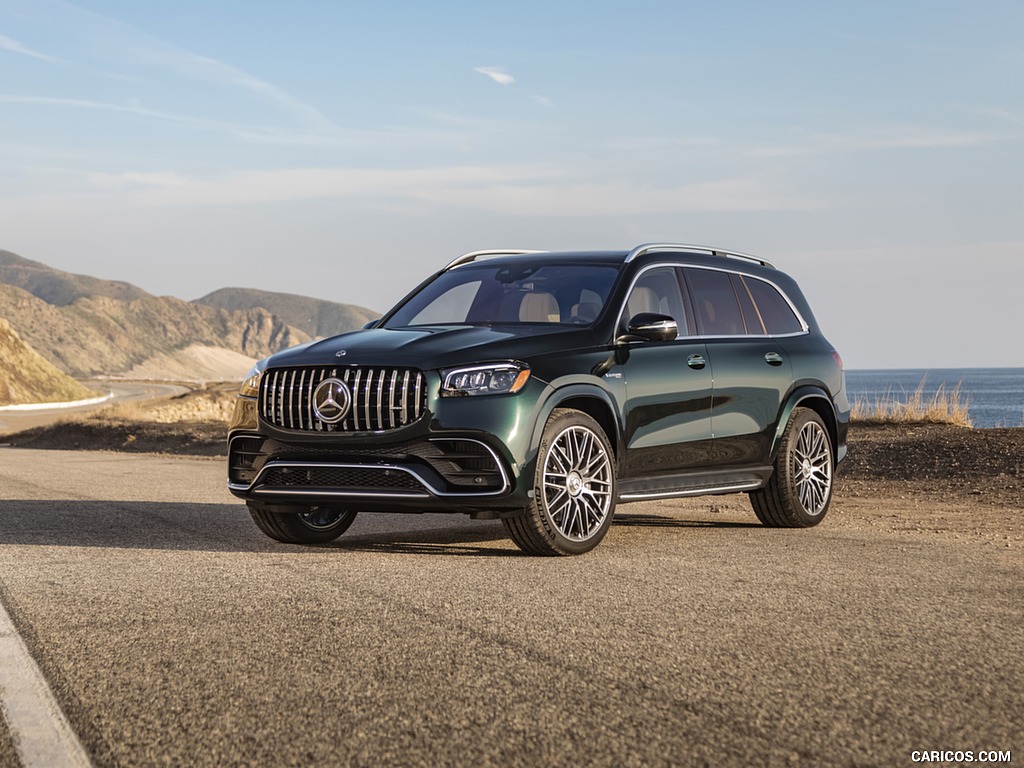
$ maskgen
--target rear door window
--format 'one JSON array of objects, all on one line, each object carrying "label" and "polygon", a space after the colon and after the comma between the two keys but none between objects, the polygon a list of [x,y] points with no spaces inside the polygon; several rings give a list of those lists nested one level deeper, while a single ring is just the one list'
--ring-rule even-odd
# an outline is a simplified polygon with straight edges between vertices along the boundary
[{"label": "rear door window", "polygon": [[742,316],[744,321],[745,331],[748,335],[760,336],[765,335],[765,328],[742,277],[732,273],[731,278],[732,285],[740,305]]},{"label": "rear door window", "polygon": [[684,271],[686,280],[692,293],[699,334],[707,336],[737,336],[746,334],[743,318],[735,291],[728,273],[710,270],[689,268]]}]

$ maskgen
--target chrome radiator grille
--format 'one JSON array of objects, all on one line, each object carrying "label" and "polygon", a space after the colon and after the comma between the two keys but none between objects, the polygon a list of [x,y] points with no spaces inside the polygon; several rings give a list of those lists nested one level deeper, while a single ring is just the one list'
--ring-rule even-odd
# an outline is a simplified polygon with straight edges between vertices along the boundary
[{"label": "chrome radiator grille", "polygon": [[[411,369],[359,367],[306,367],[296,368],[270,369],[264,373],[259,400],[260,415],[265,421],[279,428],[311,432],[378,432],[396,429],[415,422],[425,413],[426,391],[424,376],[420,371]],[[315,389],[329,377],[345,382],[351,396],[350,406],[343,418],[336,423],[327,423],[317,415],[314,402]]]}]

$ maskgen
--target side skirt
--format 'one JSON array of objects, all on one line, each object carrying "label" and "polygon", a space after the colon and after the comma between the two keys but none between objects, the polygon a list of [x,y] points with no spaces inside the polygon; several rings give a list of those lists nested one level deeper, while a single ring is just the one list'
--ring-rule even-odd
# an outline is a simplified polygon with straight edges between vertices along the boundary
[{"label": "side skirt", "polygon": [[618,483],[618,501],[622,502],[748,492],[762,488],[774,472],[771,466],[737,470],[733,469],[727,470],[676,475],[620,479]]}]

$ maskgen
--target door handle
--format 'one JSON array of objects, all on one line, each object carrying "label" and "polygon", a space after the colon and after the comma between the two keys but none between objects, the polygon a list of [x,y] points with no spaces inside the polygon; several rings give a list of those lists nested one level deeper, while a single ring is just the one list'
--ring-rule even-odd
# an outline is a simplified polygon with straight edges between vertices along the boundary
[{"label": "door handle", "polygon": [[766,363],[773,366],[780,366],[784,362],[783,357],[778,353],[774,352],[770,352],[765,354],[764,358]]},{"label": "door handle", "polygon": [[706,364],[705,359],[699,354],[691,354],[687,360],[687,365],[692,368],[699,370],[704,368]]}]

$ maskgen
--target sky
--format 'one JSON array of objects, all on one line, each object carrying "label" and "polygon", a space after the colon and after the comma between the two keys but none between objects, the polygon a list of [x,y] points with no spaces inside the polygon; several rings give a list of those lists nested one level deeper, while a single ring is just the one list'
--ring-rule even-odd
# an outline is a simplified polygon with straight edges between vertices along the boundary
[{"label": "sky", "polygon": [[724,2],[360,2],[232,0],[159,3],[130,0],[0,0],[0,247],[67,271],[132,282],[153,293],[193,299],[227,285],[290,292],[385,310],[427,275],[461,253],[484,248],[617,249],[652,241],[705,244],[763,256],[796,278],[848,368],[1024,366],[1021,311],[1024,269],[1024,3],[999,1]]}]

